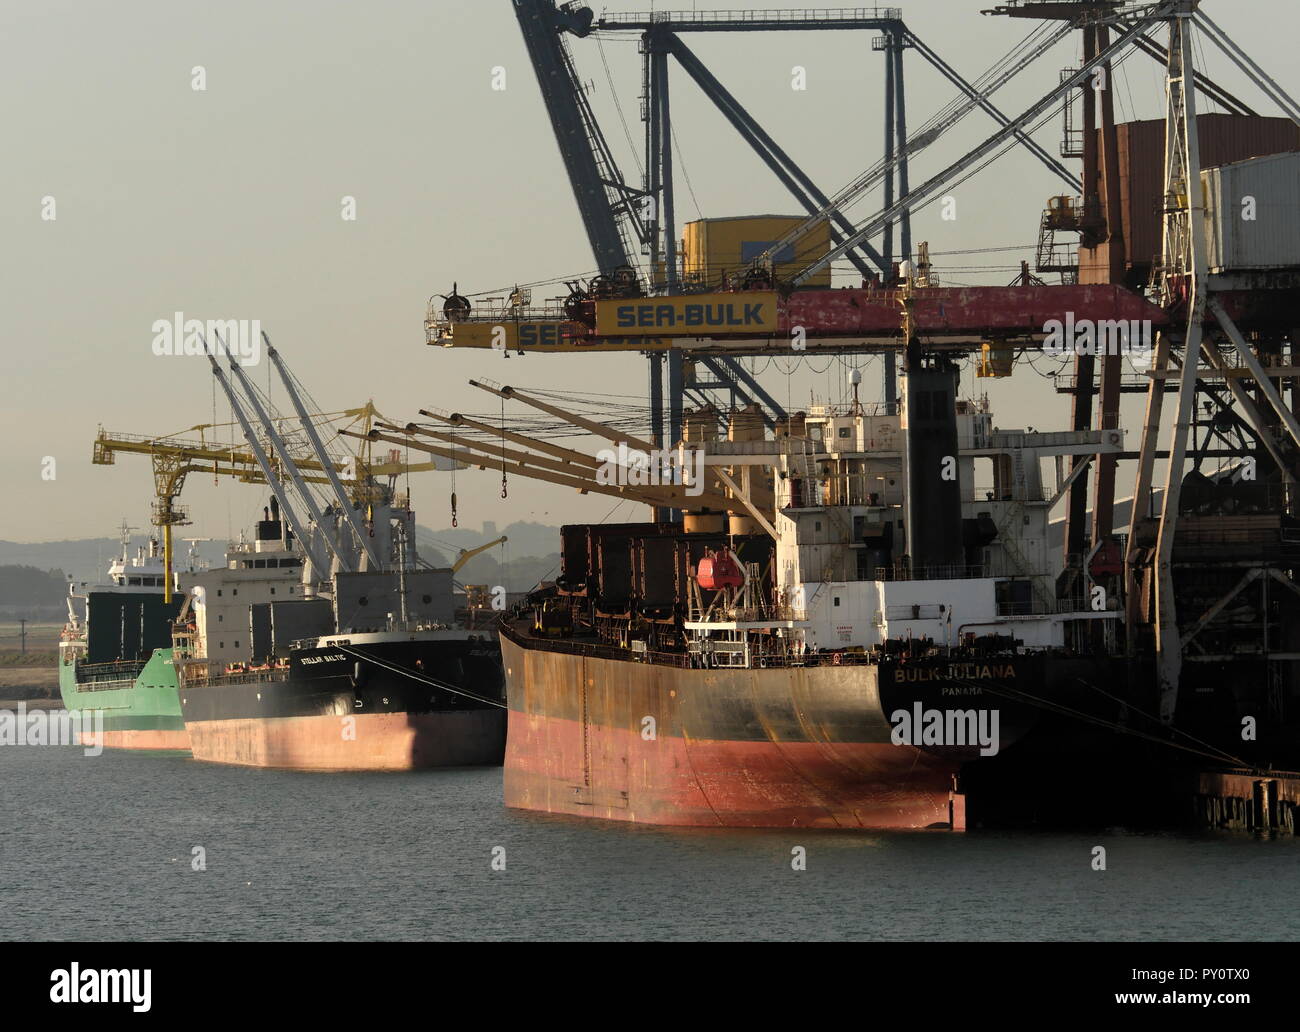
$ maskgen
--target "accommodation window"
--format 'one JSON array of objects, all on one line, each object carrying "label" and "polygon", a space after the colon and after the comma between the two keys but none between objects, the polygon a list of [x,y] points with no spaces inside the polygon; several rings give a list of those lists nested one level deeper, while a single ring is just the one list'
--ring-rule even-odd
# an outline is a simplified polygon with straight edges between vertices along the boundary
[{"label": "accommodation window", "polygon": [[836,607],[840,606],[841,600],[839,596],[835,596],[833,599],[833,605]]}]

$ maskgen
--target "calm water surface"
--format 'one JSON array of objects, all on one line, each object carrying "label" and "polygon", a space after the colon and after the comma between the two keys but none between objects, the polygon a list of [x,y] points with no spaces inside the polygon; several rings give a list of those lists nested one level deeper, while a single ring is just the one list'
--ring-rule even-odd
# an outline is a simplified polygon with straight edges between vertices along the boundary
[{"label": "calm water surface", "polygon": [[[831,939],[1289,940],[1300,937],[1300,839],[1261,841],[1244,836],[1006,833],[861,833],[658,829],[511,811],[502,807],[500,769],[381,774],[312,775],[201,764],[181,755],[110,752],[87,758],[79,748],[0,747],[0,781],[5,832],[0,836],[0,939]],[[1096,845],[1107,848],[1107,871],[1090,869]],[[807,849],[807,870],[790,869],[794,846]],[[506,871],[491,870],[493,847],[506,850]],[[191,870],[192,849],[205,850],[207,870]]]}]

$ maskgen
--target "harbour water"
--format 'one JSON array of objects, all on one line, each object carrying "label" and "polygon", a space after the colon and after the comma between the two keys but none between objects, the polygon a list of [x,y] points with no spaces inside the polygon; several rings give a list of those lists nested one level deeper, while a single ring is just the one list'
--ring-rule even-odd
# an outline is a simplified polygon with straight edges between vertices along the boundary
[{"label": "harbour water", "polygon": [[[207,765],[180,755],[107,751],[93,758],[75,747],[0,747],[0,781],[5,831],[0,837],[0,940],[101,940],[617,940],[621,939],[1258,941],[1300,938],[1300,913],[1289,903],[1300,889],[1300,838],[1262,840],[1236,835],[993,833],[893,833],[673,830],[506,811],[501,804],[501,770],[493,768],[378,775],[321,775]],[[792,869],[795,847],[806,849],[806,870]],[[1106,850],[1106,871],[1092,869],[1097,846]],[[207,869],[194,870],[197,848]]]}]

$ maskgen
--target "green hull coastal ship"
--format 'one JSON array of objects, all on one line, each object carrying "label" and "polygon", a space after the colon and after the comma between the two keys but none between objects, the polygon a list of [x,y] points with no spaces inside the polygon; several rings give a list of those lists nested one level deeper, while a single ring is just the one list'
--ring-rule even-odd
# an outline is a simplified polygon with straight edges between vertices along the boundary
[{"label": "green hull coastal ship", "polygon": [[176,571],[170,595],[167,599],[165,566],[156,538],[129,555],[129,528],[123,527],[121,555],[111,563],[106,584],[69,584],[68,617],[59,646],[59,680],[64,707],[94,719],[82,721],[81,745],[130,749],[190,751],[190,742],[180,710],[178,686],[172,659],[172,627],[185,597],[182,584],[196,572],[196,558],[192,553],[189,571]]}]

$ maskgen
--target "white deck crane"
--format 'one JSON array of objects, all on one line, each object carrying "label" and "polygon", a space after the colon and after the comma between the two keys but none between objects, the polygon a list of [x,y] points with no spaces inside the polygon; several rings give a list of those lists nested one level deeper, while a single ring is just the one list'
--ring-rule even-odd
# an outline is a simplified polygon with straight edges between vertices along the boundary
[{"label": "white deck crane", "polygon": [[352,572],[356,567],[350,555],[339,544],[331,530],[330,524],[320,509],[315,498],[308,487],[288,447],[276,429],[273,421],[261,402],[256,390],[235,357],[227,352],[228,363],[239,382],[246,398],[258,420],[264,428],[271,445],[310,515],[311,527],[316,528],[338,567],[347,572]]},{"label": "white deck crane", "polygon": [[370,536],[366,534],[358,518],[353,501],[349,497],[302,401],[290,373],[264,331],[262,335],[269,356],[279,375],[305,433],[332,487],[336,503],[347,521],[363,554],[363,568],[380,569],[383,564]]},{"label": "white deck crane", "polygon": [[204,349],[212,367],[213,373],[227,398],[258,464],[307,560],[303,573],[303,582],[305,587],[314,589],[315,579],[328,571],[328,564],[324,563],[314,544],[309,528],[305,527],[292,505],[281,479],[276,473],[265,452],[235,391],[222,371],[214,353],[204,340]]}]

